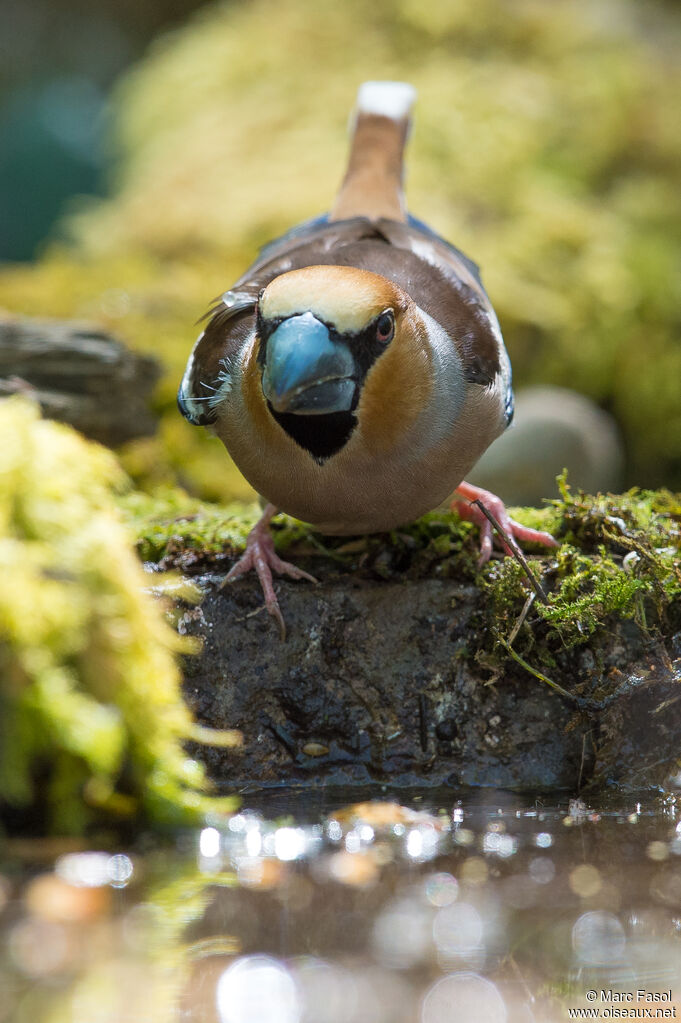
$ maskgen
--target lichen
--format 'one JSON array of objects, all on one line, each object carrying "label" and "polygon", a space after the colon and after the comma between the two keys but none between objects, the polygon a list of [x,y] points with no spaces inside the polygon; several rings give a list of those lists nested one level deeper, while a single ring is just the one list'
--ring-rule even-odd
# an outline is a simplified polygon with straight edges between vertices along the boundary
[{"label": "lichen", "polygon": [[195,819],[208,809],[226,809],[232,804],[208,797],[203,768],[184,753],[182,741],[195,735],[192,719],[180,693],[180,676],[175,656],[183,644],[164,619],[162,610],[144,590],[146,581],[114,501],[129,484],[112,453],[83,439],[71,428],[41,419],[33,404],[18,398],[0,402],[0,561],[4,583],[0,596],[0,806],[32,808],[54,832],[81,832],[95,821],[145,817],[159,823]]}]

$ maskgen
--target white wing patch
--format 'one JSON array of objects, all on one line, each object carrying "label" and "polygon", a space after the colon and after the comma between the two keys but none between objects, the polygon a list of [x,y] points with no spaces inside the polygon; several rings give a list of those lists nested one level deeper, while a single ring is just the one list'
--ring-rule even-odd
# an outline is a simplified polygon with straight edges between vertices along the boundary
[{"label": "white wing patch", "polygon": [[198,345],[204,336],[204,332],[202,331],[195,343],[190,354],[182,379],[178,393],[178,398],[180,402],[180,406],[183,413],[190,422],[199,423],[201,420],[203,400],[199,399],[192,395],[191,388],[191,382],[193,374],[194,364],[194,353]]}]

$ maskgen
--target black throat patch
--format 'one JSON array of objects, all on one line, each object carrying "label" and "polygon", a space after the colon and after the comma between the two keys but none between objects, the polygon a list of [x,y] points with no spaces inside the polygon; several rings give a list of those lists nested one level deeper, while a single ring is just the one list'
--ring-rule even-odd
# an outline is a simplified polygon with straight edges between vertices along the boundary
[{"label": "black throat patch", "polygon": [[343,448],[349,439],[357,423],[357,419],[353,412],[336,412],[323,415],[303,415],[291,413],[277,413],[268,401],[269,411],[279,424],[298,445],[304,449],[320,464]]},{"label": "black throat patch", "polygon": [[[339,333],[333,325],[324,321],[331,339],[347,344],[353,354],[356,370],[356,388],[351,410],[320,415],[302,415],[298,413],[277,413],[268,400],[267,405],[273,417],[295,442],[304,449],[320,464],[341,450],[347,442],[357,424],[356,411],[361,389],[368,372],[376,360],[386,349],[386,344],[376,339],[376,318],[365,329],[356,333]],[[264,323],[258,310],[258,331],[261,341],[257,356],[258,365],[265,366],[268,338],[285,317]]]}]

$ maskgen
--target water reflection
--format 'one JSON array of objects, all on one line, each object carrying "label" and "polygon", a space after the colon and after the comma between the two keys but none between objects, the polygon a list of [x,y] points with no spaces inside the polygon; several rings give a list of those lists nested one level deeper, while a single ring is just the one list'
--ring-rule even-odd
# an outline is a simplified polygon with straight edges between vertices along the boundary
[{"label": "water reflection", "polygon": [[348,805],[307,824],[248,809],[227,820],[211,820],[198,834],[180,836],[174,849],[66,851],[46,871],[9,858],[0,872],[0,911],[6,952],[0,960],[0,1020],[21,1023],[127,1023],[131,1020],[195,1023],[499,1023],[550,1023],[568,1018],[568,1009],[588,1008],[587,991],[614,991],[633,1008],[640,989],[661,999],[639,1004],[681,1010],[681,838],[673,807],[630,805],[598,812],[574,802],[567,810],[515,805],[436,807],[434,813],[386,801]]},{"label": "water reflection", "polygon": [[421,1012],[421,1023],[478,1023],[483,1020],[487,1023],[506,1023],[507,1013],[504,1001],[495,985],[483,977],[471,972],[459,972],[440,979],[430,988],[424,997]]},{"label": "water reflection", "polygon": [[603,965],[622,961],[626,945],[626,938],[624,928],[617,916],[611,913],[599,910],[585,912],[576,921],[572,930],[572,943],[576,956],[581,962],[592,965]]},{"label": "water reflection", "polygon": [[217,1007],[221,1023],[299,1023],[301,1016],[300,998],[294,981],[289,971],[280,962],[265,956],[247,956],[234,961],[220,977],[217,986]]}]

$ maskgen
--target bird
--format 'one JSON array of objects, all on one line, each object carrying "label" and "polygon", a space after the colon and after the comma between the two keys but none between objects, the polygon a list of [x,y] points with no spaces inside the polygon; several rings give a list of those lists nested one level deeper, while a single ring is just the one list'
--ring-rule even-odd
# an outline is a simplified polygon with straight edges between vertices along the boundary
[{"label": "bird", "polygon": [[495,312],[483,286],[477,264],[406,210],[403,188],[403,162],[416,90],[406,82],[376,81],[361,84],[352,120],[348,167],[330,212],[303,222],[263,248],[255,262],[212,306],[188,360],[178,393],[178,408],[191,424],[206,426],[220,438],[238,468],[264,501],[264,512],[249,534],[244,553],[225,577],[229,582],[255,569],[270,613],[285,637],[285,626],[271,573],[316,582],[312,576],[277,556],[269,523],[282,510],[321,533],[340,536],[384,532],[413,521],[453,496],[451,508],[480,527],[480,566],[490,559],[494,540],[487,511],[501,524],[505,554],[519,541],[534,541],[549,547],[558,545],[552,536],[511,521],[500,498],[464,481],[483,451],[510,425],[513,414],[511,367]]}]

